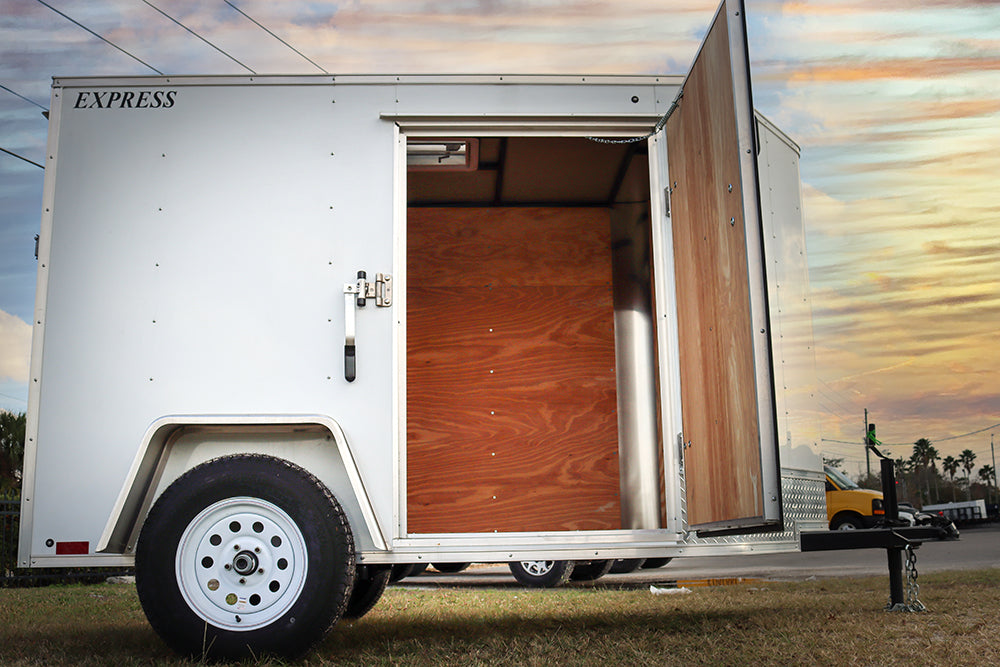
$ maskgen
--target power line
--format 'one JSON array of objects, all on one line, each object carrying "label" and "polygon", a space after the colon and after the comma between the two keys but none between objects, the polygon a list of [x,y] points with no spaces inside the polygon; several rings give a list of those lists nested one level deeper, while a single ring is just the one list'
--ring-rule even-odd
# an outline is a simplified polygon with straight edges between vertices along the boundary
[{"label": "power line", "polygon": [[250,72],[252,74],[256,74],[255,71],[225,51],[191,29],[178,20],[166,13],[148,0],[141,0],[146,4],[155,10],[159,13],[187,31],[202,41],[227,57],[231,60]]},{"label": "power line", "polygon": [[[996,423],[981,429],[957,435],[940,438],[927,438],[933,443],[959,439],[982,433],[998,427],[1000,427],[1000,423]],[[843,444],[859,444],[863,445],[863,443],[822,438],[821,442],[827,442]],[[881,443],[885,446],[909,446],[914,443]]]},{"label": "power line", "polygon": [[939,442],[963,438],[969,436],[974,435],[988,431],[999,426],[1000,426],[1000,422],[978,430],[963,434],[959,435],[942,438],[933,439],[932,442]]},{"label": "power line", "polygon": [[9,150],[0,147],[0,151],[7,154],[24,161],[29,163],[44,170],[44,166]]},{"label": "power line", "polygon": [[[847,412],[861,412],[864,408],[858,404],[848,395],[843,392],[832,387],[831,385],[821,378],[817,377],[816,379],[833,394],[838,398],[850,404],[854,409],[846,409]],[[843,404],[838,402],[839,405],[843,408]]]},{"label": "power line", "polygon": [[18,93],[6,86],[0,83],[0,88],[21,99],[39,108],[44,112],[48,112],[48,109],[42,105]]},{"label": "power line", "polygon": [[299,51],[287,42],[263,25],[250,16],[238,7],[228,0],[224,0],[224,2],[253,23],[313,65],[318,69],[325,74],[330,74],[325,69]]},{"label": "power line", "polygon": [[18,401],[24,403],[28,403],[24,399],[2,393],[0,393],[0,397],[8,398],[9,399]]},{"label": "power line", "polygon": [[163,75],[162,72],[121,47],[95,32],[81,23],[70,17],[64,13],[53,7],[42,0],[36,1],[48,8],[99,39],[152,70],[158,74]]},{"label": "power line", "polygon": [[865,446],[864,442],[854,441],[854,442],[838,440],[833,439],[821,438],[821,442],[826,442],[842,444],[846,444],[858,446]]},{"label": "power line", "polygon": [[818,394],[828,401],[841,412],[846,413],[855,413],[860,411],[847,407],[836,395],[825,389],[821,386],[816,386],[817,394]]}]

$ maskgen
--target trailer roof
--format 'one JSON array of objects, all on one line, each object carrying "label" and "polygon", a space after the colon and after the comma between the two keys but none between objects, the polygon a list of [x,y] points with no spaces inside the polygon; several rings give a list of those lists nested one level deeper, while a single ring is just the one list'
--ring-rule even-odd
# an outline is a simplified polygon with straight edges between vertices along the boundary
[{"label": "trailer roof", "polygon": [[166,85],[185,86],[210,85],[214,86],[277,85],[329,85],[333,84],[404,85],[437,84],[468,85],[627,85],[681,85],[684,79],[683,75],[528,75],[522,74],[462,75],[420,75],[351,74],[347,75],[254,75],[250,76],[210,75],[91,77],[53,77],[53,87]]}]

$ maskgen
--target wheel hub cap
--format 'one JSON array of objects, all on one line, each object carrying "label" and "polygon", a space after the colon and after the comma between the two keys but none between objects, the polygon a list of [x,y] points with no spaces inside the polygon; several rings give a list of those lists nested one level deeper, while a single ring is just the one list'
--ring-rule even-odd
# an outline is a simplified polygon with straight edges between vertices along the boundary
[{"label": "wheel hub cap", "polygon": [[233,560],[232,567],[235,572],[244,576],[257,572],[259,562],[256,556],[251,552],[245,550],[238,553]]},{"label": "wheel hub cap", "polygon": [[525,571],[531,575],[536,576],[543,576],[553,569],[554,561],[522,561],[522,566]]},{"label": "wheel hub cap", "polygon": [[176,557],[175,569],[180,590],[187,603],[198,616],[218,627],[234,630],[251,630],[268,624],[283,616],[299,597],[306,577],[306,552],[304,538],[293,520],[276,505],[255,498],[232,498],[210,505],[191,521],[181,538]]}]

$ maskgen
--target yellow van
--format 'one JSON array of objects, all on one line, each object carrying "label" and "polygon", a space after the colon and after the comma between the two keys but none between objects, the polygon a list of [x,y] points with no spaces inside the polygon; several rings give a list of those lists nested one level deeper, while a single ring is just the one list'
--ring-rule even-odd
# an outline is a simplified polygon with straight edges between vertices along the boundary
[{"label": "yellow van", "polygon": [[877,523],[881,523],[884,517],[883,494],[878,491],[861,488],[843,473],[829,466],[824,466],[826,477],[826,500],[829,525],[831,530],[851,530],[874,527]]}]

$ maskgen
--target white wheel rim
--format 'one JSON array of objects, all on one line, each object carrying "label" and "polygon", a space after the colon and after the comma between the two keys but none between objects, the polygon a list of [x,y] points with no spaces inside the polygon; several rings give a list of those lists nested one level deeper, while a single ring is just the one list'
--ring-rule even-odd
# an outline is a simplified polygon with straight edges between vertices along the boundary
[{"label": "white wheel rim", "polygon": [[853,523],[845,522],[839,526],[839,531],[850,531],[857,530]]},{"label": "white wheel rim", "polygon": [[238,631],[247,631],[265,626],[282,617],[299,597],[304,585],[307,569],[305,542],[301,532],[292,519],[276,505],[256,498],[238,497],[220,501],[206,508],[193,519],[181,537],[175,560],[175,573],[181,593],[190,608],[202,619],[218,627]]},{"label": "white wheel rim", "polygon": [[522,561],[521,564],[522,569],[530,575],[538,577],[546,575],[553,569],[555,561]]}]

